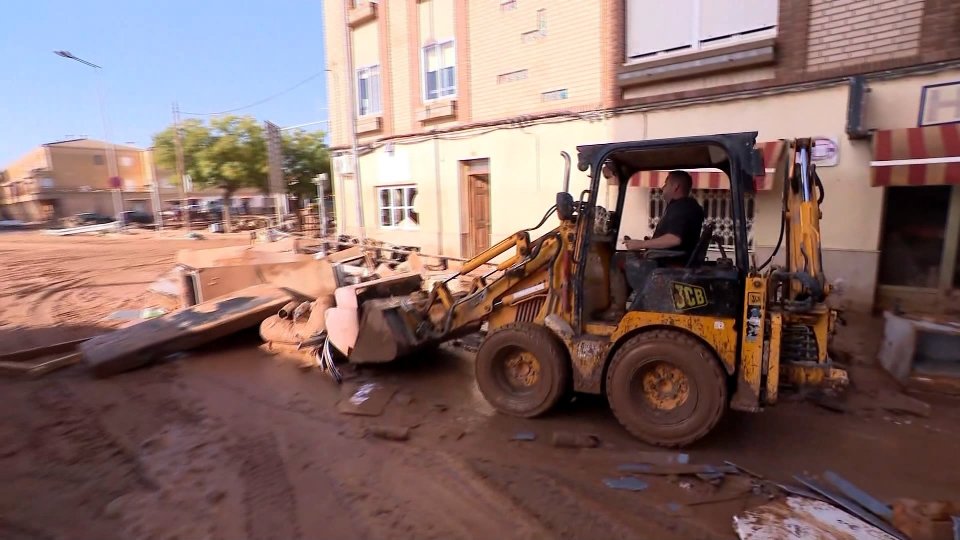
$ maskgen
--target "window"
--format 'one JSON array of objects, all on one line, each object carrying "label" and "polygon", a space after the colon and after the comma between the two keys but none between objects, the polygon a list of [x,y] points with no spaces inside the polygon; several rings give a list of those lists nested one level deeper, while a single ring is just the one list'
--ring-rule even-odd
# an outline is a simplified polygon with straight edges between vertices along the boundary
[{"label": "window", "polygon": [[528,77],[528,71],[526,69],[505,73],[498,75],[498,84],[502,84],[527,79]]},{"label": "window", "polygon": [[[724,248],[729,252],[733,251],[735,244],[735,231],[730,194],[730,190],[708,189],[695,189],[690,193],[704,209],[704,225],[714,224],[714,235],[720,237]],[[666,205],[662,197],[662,189],[652,189],[650,193],[649,221],[648,225],[651,232],[655,229],[663,215]],[[755,199],[752,193],[744,193],[748,249],[752,251],[754,246],[752,229],[755,215]],[[712,243],[711,248],[716,246]]]},{"label": "window", "polygon": [[568,89],[559,89],[551,91],[541,93],[543,103],[544,102],[555,101],[564,100],[568,98]]},{"label": "window", "polygon": [[377,188],[378,192],[379,223],[381,228],[415,228],[419,222],[419,216],[414,208],[414,203],[417,193],[417,186],[391,186]]},{"label": "window", "polygon": [[655,0],[627,0],[627,59],[649,58],[668,53],[694,52],[706,47],[727,43],[733,43],[775,35],[778,15],[778,2],[773,0],[677,0],[670,2]]},{"label": "window", "polygon": [[381,102],[380,77],[379,66],[370,66],[357,69],[357,89],[358,111],[358,116],[376,115],[382,113]]},{"label": "window", "polygon": [[102,155],[97,154],[93,155],[93,161],[94,165],[104,165],[105,161],[105,159],[103,155]]},{"label": "window", "polygon": [[517,0],[501,0],[500,7],[501,11],[513,10],[517,9]]},{"label": "window", "polygon": [[452,40],[450,41],[433,43],[423,47],[423,58],[424,98],[427,101],[456,95],[456,66],[454,44]]}]

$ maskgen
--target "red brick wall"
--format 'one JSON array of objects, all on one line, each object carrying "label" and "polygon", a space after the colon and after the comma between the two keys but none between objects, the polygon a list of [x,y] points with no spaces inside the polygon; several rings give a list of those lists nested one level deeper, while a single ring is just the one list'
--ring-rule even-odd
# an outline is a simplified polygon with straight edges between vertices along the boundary
[{"label": "red brick wall", "polygon": [[[621,105],[636,105],[710,96],[796,84],[896,69],[951,60],[960,60],[960,2],[955,0],[781,0],[776,43],[775,77],[762,80],[682,91],[656,93],[654,83],[650,83],[653,92],[645,92],[644,97],[620,101]],[[625,38],[625,27],[621,26],[621,43]]]}]

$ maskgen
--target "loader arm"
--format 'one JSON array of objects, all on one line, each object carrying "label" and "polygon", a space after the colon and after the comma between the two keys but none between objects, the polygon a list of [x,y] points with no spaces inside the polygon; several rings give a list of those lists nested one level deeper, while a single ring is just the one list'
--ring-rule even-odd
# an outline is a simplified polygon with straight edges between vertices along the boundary
[{"label": "loader arm", "polygon": [[[444,340],[466,328],[481,324],[501,303],[511,304],[520,300],[527,295],[550,289],[546,279],[528,290],[520,291],[513,290],[517,285],[542,271],[556,260],[562,249],[559,228],[555,228],[531,244],[528,233],[524,231],[515,234],[468,261],[457,275],[435,285],[431,293],[431,301],[427,307],[428,311],[435,305],[434,298],[445,307],[444,317],[435,324],[423,324],[417,333],[431,340]],[[514,255],[496,266],[487,276],[476,278],[467,295],[455,300],[449,289],[448,282],[479,268],[513,247],[517,247]],[[497,272],[503,273],[488,283],[486,277]]]}]

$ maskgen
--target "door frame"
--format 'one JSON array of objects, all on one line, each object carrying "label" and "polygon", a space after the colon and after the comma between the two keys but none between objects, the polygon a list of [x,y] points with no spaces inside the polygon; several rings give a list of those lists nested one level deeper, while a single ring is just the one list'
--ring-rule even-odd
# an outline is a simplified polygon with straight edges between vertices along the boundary
[{"label": "door frame", "polygon": [[473,175],[487,175],[488,197],[488,233],[487,246],[491,245],[492,239],[492,191],[490,179],[490,169],[489,158],[473,158],[466,160],[461,160],[459,164],[459,176],[461,209],[460,224],[460,256],[469,259],[479,254],[472,252],[475,245],[475,231],[472,226],[471,203],[473,191],[470,180]]},{"label": "door frame", "polygon": [[[899,306],[908,311],[938,314],[946,312],[960,297],[960,287],[954,285],[954,277],[957,270],[958,258],[958,246],[960,246],[960,185],[952,185],[951,189],[946,222],[944,228],[944,242],[941,253],[941,262],[939,279],[937,288],[930,288],[888,285],[880,283],[878,274],[876,300],[876,310],[888,309]],[[881,225],[885,230],[887,217],[884,212]],[[884,194],[884,208],[889,195],[888,190]],[[881,250],[885,247],[881,244]]]}]

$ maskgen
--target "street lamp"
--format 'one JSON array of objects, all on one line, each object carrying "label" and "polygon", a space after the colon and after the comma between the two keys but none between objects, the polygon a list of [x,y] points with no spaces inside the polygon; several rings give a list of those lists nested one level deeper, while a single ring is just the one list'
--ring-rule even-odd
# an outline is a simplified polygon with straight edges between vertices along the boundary
[{"label": "street lamp", "polygon": [[115,145],[111,141],[103,94],[102,67],[86,60],[80,58],[65,50],[56,50],[54,54],[83,64],[98,70],[97,83],[97,90],[99,107],[104,135],[109,179],[113,194],[113,202],[115,217],[122,227],[124,223],[122,208],[122,195],[120,190],[121,186],[113,184],[120,181]]}]

